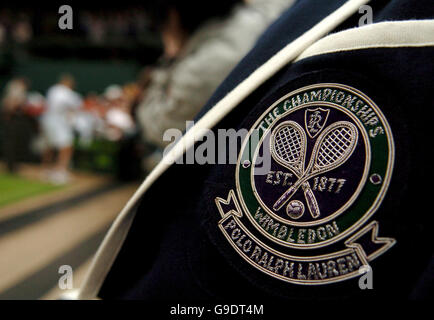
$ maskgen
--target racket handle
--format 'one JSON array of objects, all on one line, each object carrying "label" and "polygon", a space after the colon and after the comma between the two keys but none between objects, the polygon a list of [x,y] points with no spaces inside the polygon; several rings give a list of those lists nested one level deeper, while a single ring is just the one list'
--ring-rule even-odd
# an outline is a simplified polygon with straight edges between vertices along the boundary
[{"label": "racket handle", "polygon": [[313,192],[308,184],[304,190],[304,193],[307,204],[310,212],[313,218],[317,218],[320,216],[320,212],[318,204],[314,195]]},{"label": "racket handle", "polygon": [[298,189],[298,187],[291,186],[276,202],[273,207],[274,210],[277,211],[279,210],[288,202]]}]

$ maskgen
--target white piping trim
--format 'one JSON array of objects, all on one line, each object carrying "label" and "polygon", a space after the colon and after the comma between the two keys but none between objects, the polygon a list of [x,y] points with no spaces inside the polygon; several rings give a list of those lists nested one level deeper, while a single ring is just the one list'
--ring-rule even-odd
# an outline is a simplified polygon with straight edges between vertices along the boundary
[{"label": "white piping trim", "polygon": [[[212,128],[252,92],[282,68],[293,60],[307,48],[333,30],[353,14],[358,11],[359,7],[370,2],[370,0],[348,0],[347,2],[308,31],[282,49],[264,64],[257,69],[248,77],[222,99],[195,124],[173,148],[166,156],[171,159],[176,159],[182,156],[185,150],[189,148],[203,137],[204,129]],[[90,299],[96,297],[104,280],[110,269],[124,241],[135,214],[135,207],[139,199],[149,188],[170,166],[163,159],[148,176],[115,220],[94,258],[79,295],[78,299]]]},{"label": "white piping trim", "polygon": [[412,20],[410,21],[404,21],[382,22],[342,31],[323,38],[304,51],[294,62],[317,55],[340,52],[359,50],[373,48],[419,47],[426,46],[434,46],[434,20]]}]

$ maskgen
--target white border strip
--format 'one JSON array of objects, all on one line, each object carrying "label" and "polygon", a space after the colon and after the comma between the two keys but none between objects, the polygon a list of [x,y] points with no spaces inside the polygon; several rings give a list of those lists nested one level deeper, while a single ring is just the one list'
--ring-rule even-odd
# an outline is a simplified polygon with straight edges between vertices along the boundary
[{"label": "white border strip", "polygon": [[318,55],[325,54],[374,48],[418,47],[434,45],[434,20],[412,20],[410,21],[403,21],[383,22],[364,26],[343,31],[333,34],[323,38],[304,51],[295,61]]},{"label": "white border strip", "polygon": [[[347,2],[308,31],[282,49],[223,98],[192,127],[166,156],[171,159],[177,159],[183,155],[185,150],[189,149],[195,142],[203,138],[204,129],[209,129],[213,127],[250,94],[282,68],[298,57],[304,50],[329,33],[357,11],[359,7],[370,2],[370,0],[348,0]],[[125,239],[135,214],[135,207],[139,199],[149,188],[170,166],[164,158],[148,176],[115,220],[94,258],[79,295],[78,299],[91,299],[97,296],[101,286],[113,263]]]}]

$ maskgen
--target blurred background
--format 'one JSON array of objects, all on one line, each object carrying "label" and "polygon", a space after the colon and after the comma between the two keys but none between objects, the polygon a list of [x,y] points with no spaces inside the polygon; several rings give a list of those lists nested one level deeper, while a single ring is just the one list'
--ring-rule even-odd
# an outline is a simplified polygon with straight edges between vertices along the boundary
[{"label": "blurred background", "polygon": [[[145,174],[140,165],[140,145],[135,143],[136,131],[132,109],[140,94],[139,81],[142,68],[155,63],[162,51],[162,45],[158,32],[151,28],[145,7],[132,2],[119,6],[100,6],[91,1],[85,6],[73,5],[73,30],[60,30],[58,24],[60,6],[44,2],[26,6],[10,4],[0,6],[0,88],[2,97],[0,123],[0,299],[55,299],[63,292],[58,286],[60,265],[70,265],[73,270],[73,285],[78,287],[93,255],[111,223],[133,193]],[[82,98],[82,106],[69,115],[72,123],[74,152],[68,165],[68,179],[56,179],[43,165],[44,145],[41,118],[47,110],[47,92],[63,75],[73,77],[75,84],[73,90]]]},{"label": "blurred background", "polygon": [[74,288],[78,288],[94,254],[110,225],[143,179],[158,162],[167,143],[161,137],[168,128],[185,129],[185,121],[192,120],[219,84],[239,61],[252,47],[260,35],[293,1],[289,0],[222,0],[214,2],[191,0],[152,1],[124,1],[101,5],[90,1],[86,4],[72,4],[72,29],[60,29],[59,24],[61,4],[45,3],[22,5],[12,3],[0,4],[0,299],[57,299],[64,291],[59,288],[59,266],[66,265],[72,266]]}]

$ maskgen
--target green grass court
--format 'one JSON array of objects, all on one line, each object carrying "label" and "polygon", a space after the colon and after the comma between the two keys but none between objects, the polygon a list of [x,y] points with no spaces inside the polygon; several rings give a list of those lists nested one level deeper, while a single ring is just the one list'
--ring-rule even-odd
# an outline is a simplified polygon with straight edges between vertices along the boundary
[{"label": "green grass court", "polygon": [[27,198],[39,195],[61,188],[60,186],[56,186],[46,183],[34,180],[31,180],[14,175],[8,174],[0,173],[0,208],[11,203],[19,201]]}]

